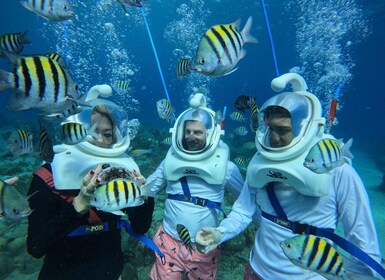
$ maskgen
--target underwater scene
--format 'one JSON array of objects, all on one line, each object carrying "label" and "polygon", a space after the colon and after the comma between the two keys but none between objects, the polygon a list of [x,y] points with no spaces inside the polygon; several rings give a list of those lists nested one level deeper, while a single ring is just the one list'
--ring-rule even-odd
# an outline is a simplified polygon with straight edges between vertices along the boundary
[{"label": "underwater scene", "polygon": [[[43,260],[34,258],[27,253],[26,241],[28,222],[27,192],[34,172],[46,159],[42,150],[42,122],[46,127],[52,144],[76,144],[64,131],[61,121],[88,106],[85,97],[96,85],[102,96],[120,106],[128,115],[132,131],[130,147],[126,153],[134,159],[144,177],[151,175],[166,156],[172,142],[170,131],[179,115],[190,107],[189,101],[194,94],[201,93],[206,97],[207,106],[220,115],[225,132],[221,139],[230,147],[230,158],[238,167],[245,179],[248,164],[256,152],[255,131],[259,121],[254,118],[259,106],[277,93],[271,87],[271,80],[286,73],[297,73],[305,79],[309,91],[320,99],[327,132],[346,143],[349,139],[353,139],[350,151],[353,156],[352,164],[362,179],[368,194],[383,257],[385,253],[385,136],[383,111],[385,99],[383,95],[385,34],[383,30],[385,19],[385,2],[378,0],[293,0],[279,1],[182,0],[1,0],[0,5],[0,192],[2,217],[0,221],[0,279],[37,279]],[[217,280],[242,279],[258,225],[253,221],[246,230],[223,245]],[[147,279],[155,258],[154,252],[126,233],[122,231],[122,249],[125,259],[122,279]],[[151,228],[145,235],[152,238],[163,221],[165,194],[159,192],[155,198],[155,207]],[[226,50],[220,54],[213,52],[205,62],[206,68],[198,57],[200,52],[210,52],[204,44],[210,36],[229,37],[233,40],[213,42]],[[226,191],[223,207],[224,213],[229,213],[237,195]],[[49,64],[56,78],[51,81],[40,77],[48,74],[43,68]],[[15,176],[19,177],[17,184],[9,185],[3,181]],[[255,101],[249,110],[238,110],[249,100]],[[43,101],[42,97],[54,94],[55,101]],[[81,133],[91,133],[92,128],[80,127]],[[221,60],[227,67],[213,66]],[[18,97],[14,92],[23,92],[26,96]],[[66,10],[59,11],[63,4]]]}]

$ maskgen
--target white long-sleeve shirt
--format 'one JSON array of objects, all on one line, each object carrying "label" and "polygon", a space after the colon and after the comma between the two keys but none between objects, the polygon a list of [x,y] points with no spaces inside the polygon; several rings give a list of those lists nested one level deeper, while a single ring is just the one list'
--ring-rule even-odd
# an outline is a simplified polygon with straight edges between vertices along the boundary
[{"label": "white long-sleeve shirt", "polygon": [[[165,209],[163,223],[164,230],[175,239],[179,240],[178,234],[176,229],[178,224],[184,225],[189,231],[192,242],[195,242],[195,234],[203,227],[217,227],[219,223],[218,217],[222,215],[220,211],[212,208],[204,207],[187,202],[169,199],[167,198],[165,202]],[[214,202],[224,203],[224,189],[227,188],[234,193],[239,194],[244,184],[244,180],[237,166],[229,160],[227,166],[227,170],[225,178],[225,183],[221,185],[208,184],[203,180],[197,177],[190,176],[186,177],[190,192],[192,196],[208,199]],[[180,180],[174,181],[166,180],[164,174],[164,160],[156,170],[156,171],[147,178],[147,181],[150,182],[155,179],[155,183],[151,190],[156,193],[165,188],[166,194],[184,194]]]},{"label": "white long-sleeve shirt", "polygon": [[[360,177],[350,165],[346,164],[336,169],[330,193],[326,196],[320,197],[310,197],[301,194],[293,188],[283,185],[275,184],[275,193],[281,205],[289,220],[311,225],[322,228],[336,228],[338,223],[343,226],[345,238],[363,250],[379,263],[381,259],[379,245],[368,197]],[[261,218],[260,224],[250,256],[250,264],[255,272],[264,279],[324,279],[321,275],[312,272],[306,273],[300,268],[293,264],[283,253],[278,243],[296,235],[292,231],[274,223],[267,219]],[[266,188],[251,189],[246,182],[241,193],[234,205],[228,217],[222,221],[217,229],[224,234],[222,243],[243,231],[250,222],[254,213],[259,206],[262,211],[272,215],[277,215],[274,210],[268,198]],[[354,272],[367,275],[372,272],[367,267],[356,261],[345,264],[345,268]]]}]

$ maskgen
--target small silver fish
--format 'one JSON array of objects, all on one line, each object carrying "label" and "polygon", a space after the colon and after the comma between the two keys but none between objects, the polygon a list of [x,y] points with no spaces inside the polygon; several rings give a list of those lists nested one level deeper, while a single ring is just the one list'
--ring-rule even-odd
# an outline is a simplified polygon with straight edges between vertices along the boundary
[{"label": "small silver fish", "polygon": [[151,154],[153,153],[153,149],[136,149],[131,151],[130,150],[129,154],[134,157],[139,157],[147,154]]},{"label": "small silver fish", "polygon": [[139,7],[143,7],[142,3],[146,1],[143,0],[117,0],[121,5],[122,9],[127,13],[128,13],[127,6]]},{"label": "small silver fish", "polygon": [[50,21],[56,22],[63,21],[69,19],[74,16],[74,12],[68,0],[52,0],[48,1],[44,0],[19,0],[20,4],[24,7],[29,10]]},{"label": "small silver fish", "polygon": [[166,121],[170,122],[174,119],[173,112],[174,111],[172,106],[169,100],[165,99],[161,99],[156,102],[156,105],[158,114],[161,119],[165,119]]},{"label": "small silver fish", "polygon": [[25,130],[20,129],[18,130],[13,132],[10,136],[8,140],[8,147],[11,153],[14,157],[18,157],[22,155],[26,155],[34,153],[33,152],[33,135],[30,133],[25,131]]},{"label": "small silver fish", "polygon": [[316,173],[319,174],[325,173],[330,171],[336,167],[343,165],[345,161],[344,157],[353,158],[353,156],[349,150],[352,144],[353,139],[349,139],[346,144],[343,145],[342,140],[328,139],[323,139],[317,142],[310,150],[304,161],[304,166]]},{"label": "small silver fish", "polygon": [[243,136],[247,135],[248,131],[246,127],[244,126],[240,126],[236,128],[235,129],[235,134],[239,136]]},{"label": "small silver fish", "polygon": [[24,197],[18,192],[14,186],[8,184],[4,181],[0,179],[0,195],[1,199],[0,202],[0,209],[1,211],[0,216],[8,220],[14,221],[18,221],[27,216],[31,213],[31,209],[29,208],[28,197]]}]

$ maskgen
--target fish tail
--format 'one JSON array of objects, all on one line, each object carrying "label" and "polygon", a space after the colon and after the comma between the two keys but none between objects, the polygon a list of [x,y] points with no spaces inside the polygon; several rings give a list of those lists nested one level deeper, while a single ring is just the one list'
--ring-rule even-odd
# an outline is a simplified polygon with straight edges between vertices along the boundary
[{"label": "fish tail", "polygon": [[351,147],[353,142],[353,138],[351,138],[344,144],[343,149],[343,155],[351,159],[355,158],[354,157],[352,153],[350,151],[350,147]]},{"label": "fish tail", "polygon": [[12,84],[8,81],[12,81],[13,80],[13,76],[14,74],[9,72],[3,71],[5,70],[0,69],[0,91],[4,90],[8,90],[8,89],[12,88]]},{"label": "fish tail", "polygon": [[26,30],[20,37],[20,42],[23,44],[30,44],[32,43],[27,36],[27,34],[29,30]]},{"label": "fish tail", "polygon": [[254,36],[250,34],[250,30],[252,25],[252,20],[253,22],[252,16],[250,16],[247,21],[242,31],[241,32],[242,35],[245,43],[258,43],[258,41]]}]

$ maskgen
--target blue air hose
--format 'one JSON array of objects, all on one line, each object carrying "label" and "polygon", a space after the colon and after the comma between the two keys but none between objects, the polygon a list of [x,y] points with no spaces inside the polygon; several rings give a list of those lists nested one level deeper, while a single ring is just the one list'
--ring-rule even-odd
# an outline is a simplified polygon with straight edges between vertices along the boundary
[{"label": "blue air hose", "polygon": [[165,82],[162,72],[161,66],[159,60],[157,53],[152,37],[147,20],[144,12],[144,8],[141,8],[141,10],[143,17],[147,30],[150,40],[152,47],[156,60],[159,72],[163,84],[164,90],[167,98],[171,103],[170,99]]},{"label": "blue air hose", "polygon": [[264,0],[261,0],[262,8],[263,8],[264,16],[267,28],[268,33],[269,35],[270,43],[272,51],[273,58],[275,67],[276,75],[277,77],[280,76],[277,62],[275,50],[272,34],[270,28],[268,17]]}]

